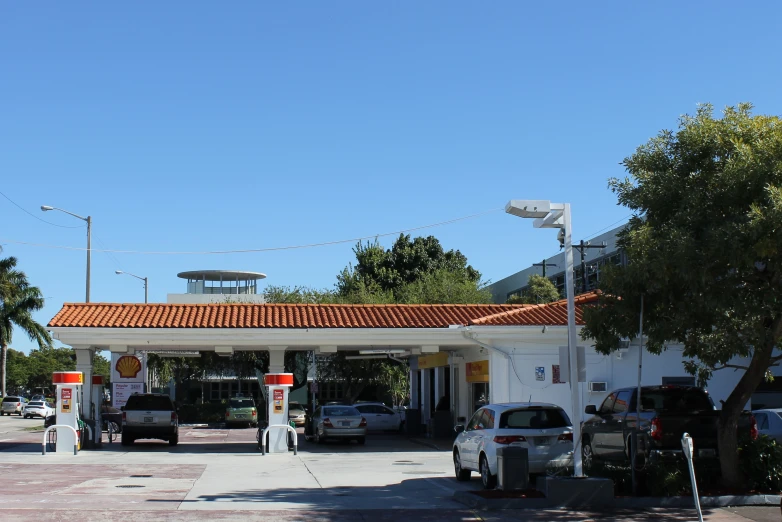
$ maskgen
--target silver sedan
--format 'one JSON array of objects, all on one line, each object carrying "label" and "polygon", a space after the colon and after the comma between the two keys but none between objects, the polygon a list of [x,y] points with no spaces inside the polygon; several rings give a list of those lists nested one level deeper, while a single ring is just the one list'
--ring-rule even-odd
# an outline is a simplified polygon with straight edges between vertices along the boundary
[{"label": "silver sedan", "polygon": [[328,439],[356,440],[360,445],[365,443],[367,427],[367,421],[355,407],[341,405],[323,406],[316,409],[305,428],[305,439],[321,443]]}]

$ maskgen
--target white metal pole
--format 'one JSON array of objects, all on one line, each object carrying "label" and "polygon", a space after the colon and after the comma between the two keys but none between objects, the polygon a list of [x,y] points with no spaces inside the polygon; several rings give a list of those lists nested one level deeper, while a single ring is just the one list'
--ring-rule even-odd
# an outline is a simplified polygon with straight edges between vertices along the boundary
[{"label": "white metal pole", "polygon": [[565,270],[567,298],[568,342],[570,360],[569,365],[570,374],[569,379],[571,388],[572,413],[574,448],[573,458],[574,462],[574,476],[579,477],[583,476],[581,445],[581,414],[578,357],[574,294],[575,290],[574,285],[571,222],[571,212],[569,203],[565,203],[563,213],[565,261],[566,265]]}]

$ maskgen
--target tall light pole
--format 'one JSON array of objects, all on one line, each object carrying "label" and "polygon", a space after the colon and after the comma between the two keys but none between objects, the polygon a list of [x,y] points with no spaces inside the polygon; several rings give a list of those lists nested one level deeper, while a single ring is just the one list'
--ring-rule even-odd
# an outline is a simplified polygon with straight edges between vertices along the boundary
[{"label": "tall light pole", "polygon": [[87,222],[87,256],[86,279],[86,303],[90,303],[90,280],[91,248],[91,216],[83,217],[65,210],[55,207],[43,205],[39,208],[43,211],[57,210]]},{"label": "tall light pole", "polygon": [[116,270],[115,273],[118,274],[125,274],[134,277],[143,281],[144,282],[145,298],[145,304],[148,303],[148,278],[146,277],[142,277],[126,272],[120,270]]},{"label": "tall light pole", "polygon": [[569,203],[552,203],[547,200],[511,200],[505,207],[506,213],[525,218],[536,218],[532,225],[536,228],[555,228],[560,229],[565,251],[565,269],[567,300],[568,345],[569,358],[569,379],[571,387],[571,397],[573,422],[574,448],[573,456],[574,462],[574,476],[578,477],[583,476],[581,445],[581,412],[577,345],[574,296],[573,253],[571,225],[571,212]]}]

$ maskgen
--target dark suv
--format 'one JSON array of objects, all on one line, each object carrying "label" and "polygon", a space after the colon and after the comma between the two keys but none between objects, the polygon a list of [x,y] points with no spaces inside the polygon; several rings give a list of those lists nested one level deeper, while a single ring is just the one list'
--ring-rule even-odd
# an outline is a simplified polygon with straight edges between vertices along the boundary
[{"label": "dark suv", "polygon": [[130,396],[126,404],[122,409],[122,437],[121,441],[123,445],[129,445],[138,439],[149,438],[167,440],[171,446],[178,444],[178,417],[174,403],[168,395],[158,394],[135,394]]}]

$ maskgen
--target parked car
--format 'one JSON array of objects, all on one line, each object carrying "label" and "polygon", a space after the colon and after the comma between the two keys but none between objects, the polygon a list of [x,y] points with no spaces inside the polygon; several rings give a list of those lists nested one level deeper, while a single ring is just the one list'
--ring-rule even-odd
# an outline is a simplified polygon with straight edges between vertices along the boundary
[{"label": "parked car", "polygon": [[382,403],[361,403],[354,406],[362,415],[367,420],[367,431],[399,431],[402,426],[402,420],[399,414],[392,409],[386,406]]},{"label": "parked car", "polygon": [[755,410],[752,412],[757,424],[757,427],[759,435],[764,435],[774,439],[778,442],[782,444],[782,409],[762,409],[760,410]]},{"label": "parked car", "polygon": [[343,405],[327,406],[317,408],[305,427],[305,439],[321,443],[328,439],[356,440],[360,445],[365,443],[367,427],[367,421],[355,407]]},{"label": "parked car", "polygon": [[[682,458],[681,436],[685,431],[692,437],[696,453],[695,458],[717,458],[717,425],[720,413],[706,391],[694,386],[664,385],[642,387],[641,392],[640,434],[638,440],[638,458]],[[582,432],[582,451],[585,462],[591,459],[622,461],[630,461],[631,433],[638,423],[639,417],[636,413],[637,388],[622,388],[610,392],[599,408],[593,405],[586,406],[585,412],[594,416],[583,423]],[[739,431],[749,435],[758,433],[752,428],[755,422],[751,415],[745,414],[740,418]]]},{"label": "parked car", "polygon": [[38,394],[32,396],[31,401],[46,401],[46,397],[44,395]]},{"label": "parked car", "polygon": [[49,406],[47,402],[41,400],[37,401],[31,401],[24,406],[23,415],[25,419],[37,417],[45,418],[54,414],[54,409]]},{"label": "parked car", "polygon": [[258,426],[258,414],[256,406],[253,399],[249,397],[235,397],[230,399],[225,414],[225,423],[227,428],[239,425],[246,425],[254,427]]},{"label": "parked car", "polygon": [[561,407],[546,403],[510,403],[506,404],[487,404],[476,411],[466,426],[458,425],[454,428],[458,434],[453,444],[453,457],[456,480],[469,481],[472,471],[480,472],[483,488],[492,489],[496,486],[497,468],[497,448],[515,446],[528,448],[529,473],[545,473],[549,468],[566,469],[573,467],[573,429],[570,419]]},{"label": "parked car", "polygon": [[288,414],[289,420],[294,422],[295,426],[300,427],[305,426],[306,422],[307,413],[306,408],[297,402],[289,402],[288,407]]},{"label": "parked car", "polygon": [[122,445],[131,445],[135,440],[149,438],[167,440],[171,446],[178,444],[178,416],[174,403],[168,395],[147,393],[148,394],[134,394],[129,397],[126,405],[122,407]]},{"label": "parked car", "polygon": [[0,407],[0,415],[8,415],[15,414],[22,415],[25,405],[29,402],[27,398],[20,396],[7,396],[3,398],[2,404]]}]

